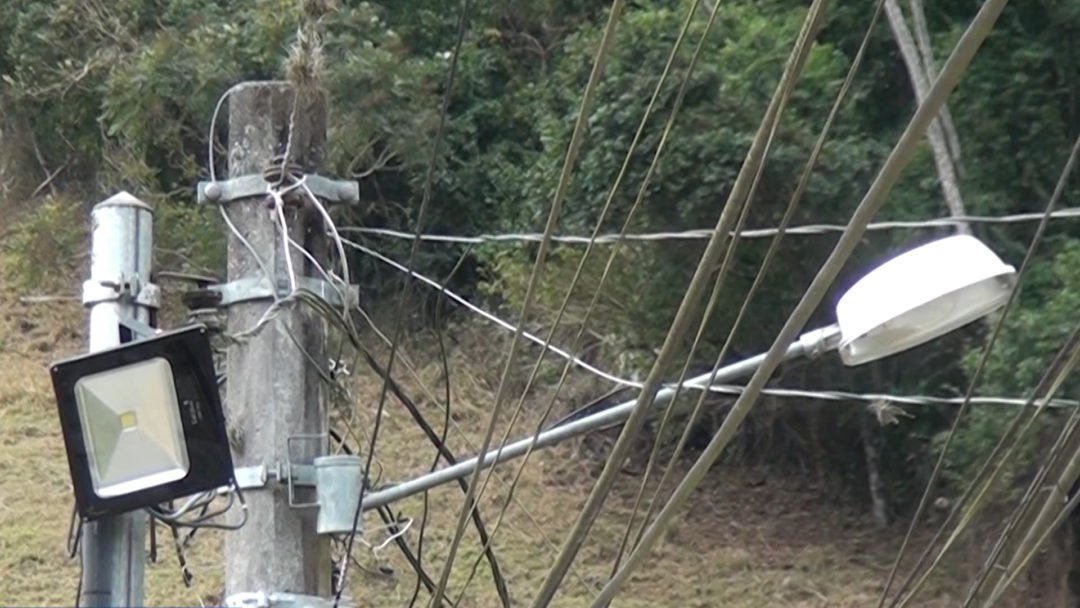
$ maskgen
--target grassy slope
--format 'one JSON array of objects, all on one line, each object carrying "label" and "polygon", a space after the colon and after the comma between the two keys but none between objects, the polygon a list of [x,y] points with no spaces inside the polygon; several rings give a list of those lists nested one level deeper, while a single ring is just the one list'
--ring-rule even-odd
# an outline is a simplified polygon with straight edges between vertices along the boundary
[{"label": "grassy slope", "polygon": [[[770,476],[764,485],[746,483],[743,471],[717,469],[707,488],[700,490],[681,520],[615,605],[631,607],[660,606],[871,606],[895,550],[897,531],[875,532],[859,509],[825,501],[801,479]],[[78,561],[66,558],[64,547],[72,504],[67,469],[45,365],[51,360],[81,351],[83,315],[77,304],[26,306],[5,295],[0,296],[0,504],[0,604],[67,605],[74,599],[78,576]],[[526,602],[542,579],[587,493],[598,466],[596,459],[582,457],[580,443],[536,454],[527,468],[494,542],[516,604]],[[496,366],[466,355],[485,343],[487,329],[465,331],[474,338],[459,344],[451,361],[456,413],[449,443],[459,455],[473,452],[487,417]],[[193,588],[184,588],[165,532],[158,563],[147,566],[147,603],[153,605],[200,605],[220,591],[220,532],[201,533],[187,556],[196,578]],[[569,607],[583,606],[607,574],[640,478],[624,475],[556,603]],[[404,606],[416,580],[392,545],[378,553],[359,547],[359,567],[351,567],[349,594],[357,606]],[[387,409],[378,459],[384,480],[402,479],[430,466],[431,449],[401,407],[391,402]],[[455,485],[432,492],[424,561],[436,579],[462,499]],[[494,529],[500,504],[517,467],[500,468],[483,500],[488,527]],[[480,549],[471,528],[466,534],[450,584],[456,598]],[[460,606],[496,606],[488,570],[482,563]],[[357,372],[355,390],[362,417],[357,429],[368,428],[379,385]],[[431,362],[419,370],[428,386],[438,387],[439,366]],[[420,517],[420,497],[395,506],[404,516]],[[374,517],[368,517],[369,539],[376,544],[385,536]],[[935,589],[921,606],[948,605],[948,598]],[[433,421],[441,419],[431,402],[419,400]],[[537,398],[524,416],[528,421],[542,404]],[[415,544],[418,529],[414,526],[407,537]],[[410,384],[412,394],[423,395],[414,382]]]}]

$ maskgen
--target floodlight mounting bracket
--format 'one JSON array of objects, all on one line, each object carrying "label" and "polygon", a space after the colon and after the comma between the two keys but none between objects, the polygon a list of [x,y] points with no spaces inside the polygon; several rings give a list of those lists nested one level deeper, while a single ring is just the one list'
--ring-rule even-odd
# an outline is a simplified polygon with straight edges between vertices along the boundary
[{"label": "floodlight mounting bracket", "polygon": [[125,343],[152,338],[158,334],[158,330],[149,325],[131,317],[127,317],[119,319],[120,343]]},{"label": "floodlight mounting bracket", "polygon": [[224,605],[228,608],[332,608],[334,602],[330,599],[317,596],[283,592],[243,592],[231,594],[225,598]]},{"label": "floodlight mounting bracket", "polygon": [[102,302],[125,301],[149,308],[156,309],[161,307],[161,290],[156,284],[149,282],[143,282],[138,275],[120,275],[112,278],[100,279],[91,279],[84,282],[82,290],[82,302],[84,306],[91,306]]},{"label": "floodlight mounting bracket", "polygon": [[[257,300],[285,297],[289,292],[291,287],[287,278],[279,278],[273,287],[265,277],[248,277],[221,284],[207,286],[205,291],[219,293],[220,299],[217,305],[221,307],[227,307],[234,304]],[[349,285],[345,292],[346,302],[342,302],[341,292],[338,288],[324,280],[313,277],[296,277],[297,288],[309,291],[324,299],[333,306],[353,306],[359,302],[359,285]]]},{"label": "floodlight mounting bracket", "polygon": [[[243,199],[269,195],[273,186],[262,174],[250,174],[225,180],[213,181],[200,181],[197,185],[197,199],[200,204],[214,203],[221,204]],[[359,203],[359,185],[357,181],[347,180],[336,180],[315,174],[302,174],[300,178],[308,189],[317,197],[332,203]]]},{"label": "floodlight mounting bracket", "polygon": [[235,476],[237,485],[241,490],[260,489],[267,487],[271,481],[288,484],[292,486],[315,487],[316,483],[315,469],[314,465],[276,463],[272,466],[264,465],[259,465],[235,468]]},{"label": "floodlight mounting bracket", "polygon": [[271,479],[287,485],[289,506],[293,508],[312,508],[320,506],[318,502],[300,502],[296,497],[295,487],[316,487],[315,467],[313,463],[293,463],[293,444],[302,441],[310,441],[327,442],[328,434],[299,434],[286,437],[286,462],[277,462],[270,465],[260,465],[235,468],[235,478],[240,489],[250,489],[265,488]]}]

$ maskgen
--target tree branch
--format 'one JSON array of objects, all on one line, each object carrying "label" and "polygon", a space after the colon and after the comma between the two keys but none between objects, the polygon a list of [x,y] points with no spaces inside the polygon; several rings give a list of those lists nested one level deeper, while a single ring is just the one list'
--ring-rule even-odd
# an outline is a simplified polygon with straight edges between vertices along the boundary
[{"label": "tree branch", "polygon": [[[892,31],[915,91],[917,102],[921,103],[927,97],[931,80],[924,69],[923,60],[906,22],[897,0],[885,0],[885,11]],[[967,215],[960,191],[955,167],[946,142],[946,137],[939,118],[935,117],[927,129],[926,136],[929,141],[948,212],[955,217]],[[957,226],[958,233],[971,234],[970,226],[965,222]]]}]

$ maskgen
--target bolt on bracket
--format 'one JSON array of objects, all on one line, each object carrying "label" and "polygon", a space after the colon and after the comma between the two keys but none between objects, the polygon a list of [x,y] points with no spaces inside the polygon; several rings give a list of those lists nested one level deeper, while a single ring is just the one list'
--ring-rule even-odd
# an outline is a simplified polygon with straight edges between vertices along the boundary
[{"label": "bolt on bracket", "polygon": [[[211,181],[200,181],[197,185],[197,199],[200,204],[216,203],[222,204],[242,199],[269,195],[272,185],[260,174],[251,174],[225,180]],[[301,178],[314,195],[329,202],[346,204],[359,202],[359,182],[348,180],[335,180],[315,174],[304,174]]]},{"label": "bolt on bracket", "polygon": [[135,304],[156,309],[161,306],[161,290],[157,285],[149,282],[142,284],[138,276],[119,276],[109,279],[91,279],[84,282],[82,290],[82,302],[84,306],[91,306],[98,303],[114,301],[129,301]]}]

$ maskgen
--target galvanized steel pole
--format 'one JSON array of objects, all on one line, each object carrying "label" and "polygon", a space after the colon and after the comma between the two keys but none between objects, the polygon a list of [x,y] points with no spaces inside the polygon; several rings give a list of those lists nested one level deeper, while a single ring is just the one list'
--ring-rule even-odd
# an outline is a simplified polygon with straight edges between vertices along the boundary
[{"label": "galvanized steel pole", "polygon": [[[156,305],[155,288],[150,282],[152,243],[152,209],[128,193],[122,192],[95,206],[92,212],[92,243],[91,278],[84,286],[84,301],[90,309],[89,351],[93,352],[118,346],[121,342],[120,321],[130,318],[152,325],[153,309]],[[145,561],[144,551],[148,516],[141,511],[104,518],[84,525],[82,544],[83,575],[80,605],[90,607],[143,606]]]}]

